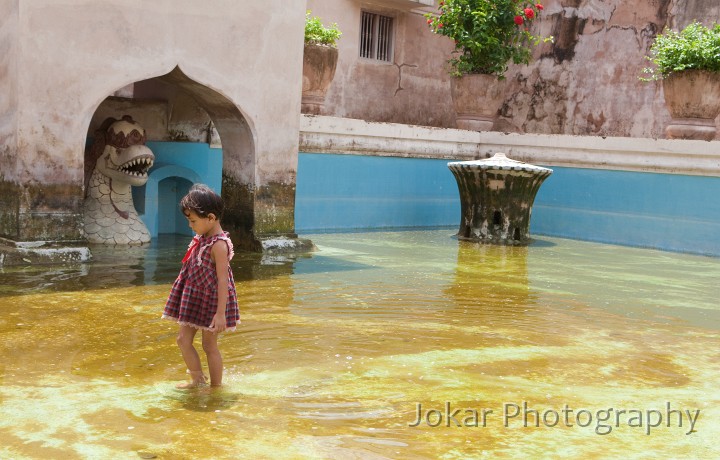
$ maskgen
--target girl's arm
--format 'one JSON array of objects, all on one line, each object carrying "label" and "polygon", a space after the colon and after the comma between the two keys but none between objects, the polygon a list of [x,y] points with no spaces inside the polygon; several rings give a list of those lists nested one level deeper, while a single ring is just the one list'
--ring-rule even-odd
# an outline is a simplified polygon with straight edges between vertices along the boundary
[{"label": "girl's arm", "polygon": [[225,315],[228,296],[228,272],[229,268],[228,251],[228,247],[226,241],[220,240],[213,244],[211,251],[211,255],[215,263],[217,277],[218,301],[216,313],[209,327],[216,333],[223,332],[226,328],[226,319]]}]

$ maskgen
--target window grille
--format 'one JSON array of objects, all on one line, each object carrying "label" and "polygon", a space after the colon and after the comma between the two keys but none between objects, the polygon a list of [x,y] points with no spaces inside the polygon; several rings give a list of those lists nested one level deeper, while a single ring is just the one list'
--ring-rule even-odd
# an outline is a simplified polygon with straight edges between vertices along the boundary
[{"label": "window grille", "polygon": [[392,62],[393,42],[393,18],[369,12],[362,12],[361,23],[360,52],[361,57],[383,61]]}]

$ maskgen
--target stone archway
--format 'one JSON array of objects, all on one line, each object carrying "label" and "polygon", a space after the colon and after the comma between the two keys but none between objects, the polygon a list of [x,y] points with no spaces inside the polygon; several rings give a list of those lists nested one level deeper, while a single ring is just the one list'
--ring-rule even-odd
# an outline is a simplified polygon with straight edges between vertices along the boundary
[{"label": "stone archway", "polygon": [[[145,187],[146,204],[144,209],[145,221],[148,226],[151,235],[166,233],[190,234],[176,229],[181,228],[187,228],[187,223],[183,217],[182,221],[183,227],[177,223],[179,211],[177,204],[179,200],[189,189],[192,184],[202,182],[199,176],[192,170],[175,165],[166,165],[154,170]],[[167,193],[163,193],[163,189],[173,185],[177,193],[173,195]]]},{"label": "stone archway", "polygon": [[[128,113],[146,129],[149,141],[161,142],[177,140],[216,143],[218,136],[222,143],[222,167],[207,174],[221,174],[217,181],[221,188],[226,207],[222,226],[230,232],[236,246],[247,250],[261,250],[261,245],[254,233],[255,173],[256,152],[251,120],[227,97],[207,86],[187,76],[178,66],[164,75],[132,83],[103,101],[97,109],[88,129],[89,136],[108,115],[118,118]],[[157,181],[167,178],[172,171],[189,170],[181,165],[156,165],[163,169],[163,177],[155,179],[149,183],[157,188]],[[177,175],[181,180],[202,181],[202,176],[193,173]],[[146,212],[157,212],[157,206],[149,206]]]}]

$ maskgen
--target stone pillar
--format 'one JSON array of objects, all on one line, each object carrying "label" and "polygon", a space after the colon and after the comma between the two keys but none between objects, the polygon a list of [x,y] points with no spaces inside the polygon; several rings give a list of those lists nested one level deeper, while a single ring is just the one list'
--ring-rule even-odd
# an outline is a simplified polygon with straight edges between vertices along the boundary
[{"label": "stone pillar", "polygon": [[529,229],[531,210],[537,191],[544,180],[551,174],[553,170],[509,159],[504,153],[496,153],[491,159],[448,163],[449,168],[455,177],[459,188],[461,203],[461,222],[458,234],[459,239],[495,244],[516,245],[528,244],[530,240]]}]

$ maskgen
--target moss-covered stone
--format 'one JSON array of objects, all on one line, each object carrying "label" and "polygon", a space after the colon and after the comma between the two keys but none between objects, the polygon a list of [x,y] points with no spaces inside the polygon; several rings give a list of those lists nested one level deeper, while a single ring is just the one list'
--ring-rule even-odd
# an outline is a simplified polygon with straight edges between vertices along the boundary
[{"label": "moss-covered stone", "polygon": [[229,232],[234,245],[237,249],[258,252],[262,251],[262,246],[255,236],[253,231],[254,219],[254,211],[255,194],[253,189],[249,186],[241,183],[223,171],[222,184],[222,195],[225,208],[223,215],[222,222],[224,229]]},{"label": "moss-covered stone", "polygon": [[33,183],[23,186],[21,208],[26,208],[34,212],[44,212],[81,213],[83,200],[83,192],[81,184],[50,184]]},{"label": "moss-covered stone", "polygon": [[66,241],[78,241],[83,239],[82,206],[82,187],[78,184],[46,184],[32,183],[19,188],[18,230],[15,238],[19,241],[34,241],[41,240],[61,242]]},{"label": "moss-covered stone", "polygon": [[290,237],[296,237],[294,230],[295,190],[295,184],[286,184],[275,182],[258,188],[256,197],[255,210],[255,232],[258,237],[276,235],[284,235]]},{"label": "moss-covered stone", "polygon": [[11,182],[0,180],[0,236],[12,239],[17,239],[19,231],[19,187],[15,184]]},{"label": "moss-covered stone", "polygon": [[71,246],[55,243],[18,243],[0,238],[0,267],[8,266],[29,265],[46,265],[57,264],[80,263],[89,261],[92,257],[89,248],[82,246]]},{"label": "moss-covered stone", "polygon": [[72,242],[85,240],[82,229],[82,213],[56,212],[21,212],[19,215],[19,233],[17,239],[19,241],[37,241]]},{"label": "moss-covered stone", "polygon": [[[223,220],[223,227],[230,232],[233,243],[237,249],[256,252],[280,252],[299,253],[311,251],[314,247],[309,240],[299,240],[294,231],[295,184],[273,183],[254,189],[250,186],[242,184],[227,174],[223,174],[222,194],[225,205]],[[284,238],[282,244],[277,245],[278,237]],[[288,243],[291,239],[293,244]]]},{"label": "moss-covered stone", "polygon": [[455,177],[459,187],[462,216],[459,231],[457,235],[459,239],[502,245],[528,245],[531,240],[529,232],[531,211],[535,197],[543,181],[552,174],[552,170],[509,159],[502,153],[497,153],[491,159],[448,163],[449,168]]}]

